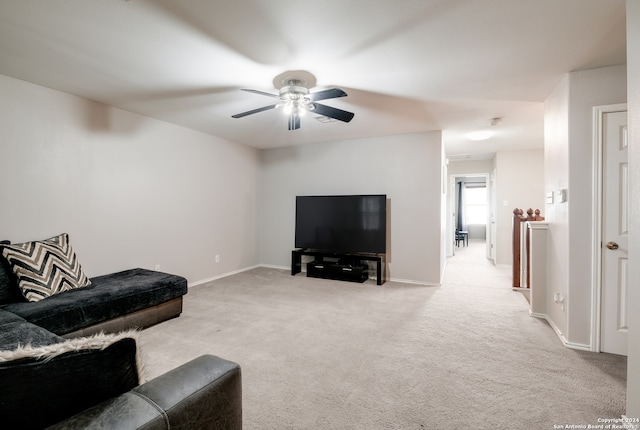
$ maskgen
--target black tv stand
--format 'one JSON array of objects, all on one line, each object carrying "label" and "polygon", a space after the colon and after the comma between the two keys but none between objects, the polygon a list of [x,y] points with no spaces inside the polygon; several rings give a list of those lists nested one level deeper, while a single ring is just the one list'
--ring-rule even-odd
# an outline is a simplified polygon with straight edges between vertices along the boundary
[{"label": "black tv stand", "polygon": [[377,285],[382,285],[384,281],[383,271],[385,256],[385,254],[351,253],[342,253],[308,249],[294,249],[292,252],[291,275],[294,276],[302,271],[302,256],[313,256],[317,262],[322,262],[324,258],[331,258],[350,262],[355,265],[359,264],[363,261],[376,261],[377,277]]}]

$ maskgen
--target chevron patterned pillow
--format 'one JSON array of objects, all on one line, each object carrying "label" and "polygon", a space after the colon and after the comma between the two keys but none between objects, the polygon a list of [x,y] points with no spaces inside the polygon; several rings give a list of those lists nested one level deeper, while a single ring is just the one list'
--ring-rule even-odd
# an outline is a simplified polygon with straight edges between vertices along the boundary
[{"label": "chevron patterned pillow", "polygon": [[0,246],[2,254],[9,264],[12,270],[18,279],[18,285],[24,296],[29,302],[35,302],[59,293],[73,289],[87,286],[92,284],[83,271],[75,253],[70,245],[68,234],[64,234],[42,241],[35,241],[18,244]]}]

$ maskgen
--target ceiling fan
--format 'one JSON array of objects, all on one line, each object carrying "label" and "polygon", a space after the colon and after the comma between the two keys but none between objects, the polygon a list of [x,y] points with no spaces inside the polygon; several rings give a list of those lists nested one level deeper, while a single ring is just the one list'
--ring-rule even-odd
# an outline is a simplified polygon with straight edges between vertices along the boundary
[{"label": "ceiling fan", "polygon": [[277,103],[237,114],[231,116],[234,118],[241,118],[253,114],[281,107],[288,117],[288,130],[295,130],[300,128],[300,119],[307,111],[327,117],[345,122],[349,122],[354,117],[353,113],[318,103],[316,101],[348,96],[347,93],[338,88],[332,88],[311,93],[305,85],[305,81],[293,78],[287,78],[283,80],[283,85],[280,89],[278,95],[251,89],[241,89],[244,91],[279,99],[281,100]]}]

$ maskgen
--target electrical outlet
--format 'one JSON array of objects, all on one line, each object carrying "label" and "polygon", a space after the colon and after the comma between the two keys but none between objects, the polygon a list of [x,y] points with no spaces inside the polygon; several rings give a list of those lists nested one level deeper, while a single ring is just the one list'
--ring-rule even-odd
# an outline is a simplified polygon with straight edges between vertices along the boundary
[{"label": "electrical outlet", "polygon": [[160,271],[160,264],[156,264],[155,267],[155,271]]},{"label": "electrical outlet", "polygon": [[220,263],[220,255],[215,255],[215,261],[216,263]]}]

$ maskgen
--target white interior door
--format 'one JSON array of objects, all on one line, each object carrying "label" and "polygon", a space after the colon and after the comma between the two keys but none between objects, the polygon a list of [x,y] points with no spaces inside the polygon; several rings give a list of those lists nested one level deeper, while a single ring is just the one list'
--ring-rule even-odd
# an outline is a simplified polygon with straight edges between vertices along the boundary
[{"label": "white interior door", "polygon": [[627,301],[628,275],[628,224],[629,188],[627,122],[627,112],[604,113],[602,121],[603,139],[602,149],[603,153],[602,207],[602,277],[600,350],[604,352],[627,355],[627,319],[628,305]]}]

